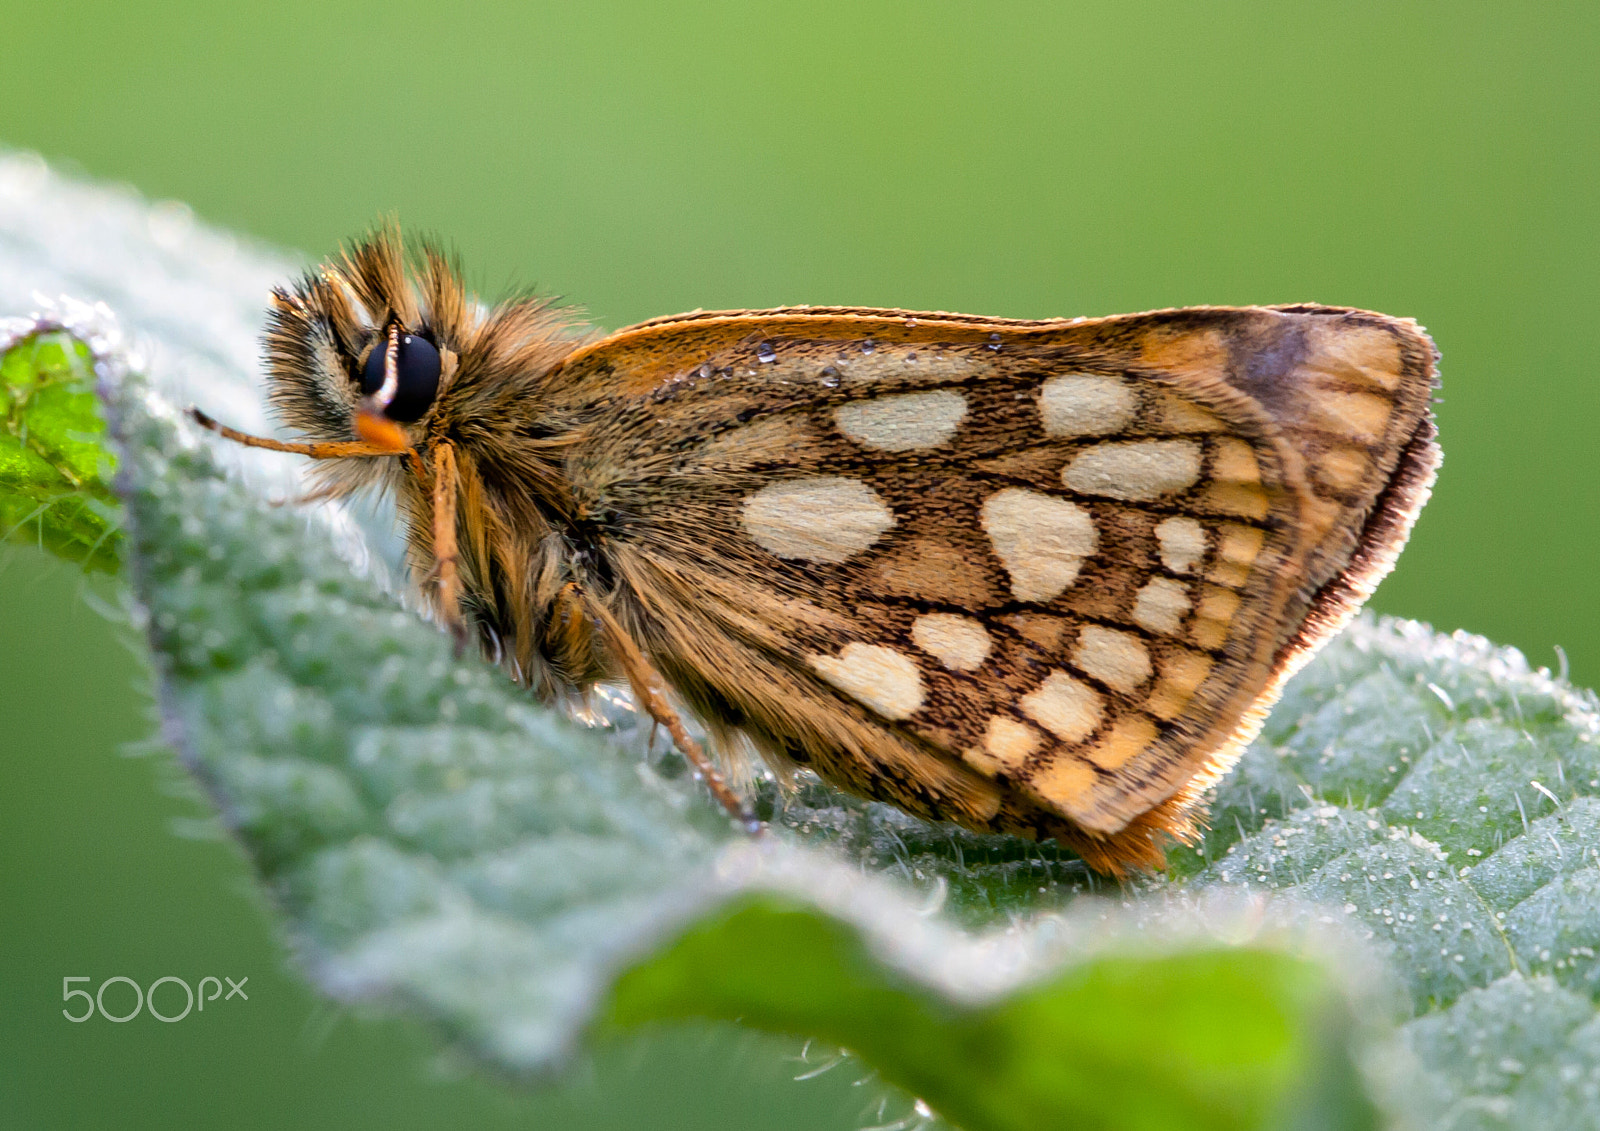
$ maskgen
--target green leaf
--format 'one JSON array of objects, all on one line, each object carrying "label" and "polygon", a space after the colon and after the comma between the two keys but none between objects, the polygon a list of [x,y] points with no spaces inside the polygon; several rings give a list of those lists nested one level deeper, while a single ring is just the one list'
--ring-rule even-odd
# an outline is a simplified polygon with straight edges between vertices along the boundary
[{"label": "green leaf", "polygon": [[[1440,637],[1420,625],[1358,621],[1299,676],[1236,772],[1219,787],[1204,844],[1173,853],[1171,877],[1110,889],[1056,847],[932,825],[810,785],[789,799],[767,782],[760,798],[777,834],[758,848],[735,839],[669,753],[647,754],[647,734],[618,709],[610,729],[581,728],[536,707],[495,670],[453,660],[441,634],[403,610],[381,582],[383,553],[352,539],[342,511],[266,507],[260,481],[293,489],[292,461],[256,462],[195,435],[129,368],[113,333],[81,311],[14,330],[13,337],[68,327],[86,341],[108,394],[128,509],[130,572],[160,674],[164,730],[251,858],[302,968],[329,995],[409,1012],[491,1066],[520,1073],[551,1069],[583,1035],[690,1017],[730,1020],[841,1044],[969,1130],[1017,1127],[1365,1127],[1377,1122],[1370,1097],[1419,1126],[1589,1127],[1600,1086],[1600,1022],[1596,1018],[1600,817],[1596,701],[1474,637]],[[246,403],[253,328],[242,297],[273,264],[247,253],[207,254],[220,237],[201,233],[182,255],[129,254],[122,294],[179,372],[159,371],[163,389],[192,389],[204,363],[206,404],[234,405],[236,423],[259,428]],[[134,210],[128,246],[149,226]]]},{"label": "green leaf", "polygon": [[93,571],[116,571],[122,546],[116,524],[115,500],[108,483],[113,466],[106,451],[87,347],[63,333],[45,327],[22,338],[0,355],[0,533],[12,541],[36,544]]}]

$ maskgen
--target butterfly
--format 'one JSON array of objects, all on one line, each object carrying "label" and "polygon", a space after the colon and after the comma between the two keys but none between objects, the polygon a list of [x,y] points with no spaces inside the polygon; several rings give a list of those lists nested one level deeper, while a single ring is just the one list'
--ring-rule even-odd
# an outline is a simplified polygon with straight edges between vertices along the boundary
[{"label": "butterfly", "polygon": [[524,295],[487,309],[467,293],[458,267],[431,245],[409,256],[396,230],[382,229],[273,297],[266,339],[269,402],[300,443],[245,436],[195,411],[196,420],[238,441],[313,456],[317,497],[377,489],[392,495],[407,532],[409,566],[440,621],[548,699],[623,678],[645,710],[668,729],[728,811],[750,821],[738,791],[683,727],[677,703],[703,720],[715,751],[751,745],[784,777],[803,766],[838,788],[932,820],[1062,842],[1102,872],[1161,867],[1166,845],[1195,836],[1204,791],[1235,763],[1289,676],[1351,616],[1391,567],[1429,493],[1440,458],[1431,411],[1437,351],[1414,321],[1319,305],[1179,309],[1112,317],[1033,321],[895,310],[807,307],[678,314],[599,337],[547,301]]}]

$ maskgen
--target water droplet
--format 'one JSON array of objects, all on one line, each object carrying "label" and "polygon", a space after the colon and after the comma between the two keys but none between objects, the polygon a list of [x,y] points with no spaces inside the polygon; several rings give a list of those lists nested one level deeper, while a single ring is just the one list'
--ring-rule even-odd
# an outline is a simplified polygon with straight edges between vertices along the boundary
[{"label": "water droplet", "polygon": [[870,354],[874,353],[877,347],[877,342],[873,339],[869,338],[862,341],[860,345],[860,351],[864,354]]},{"label": "water droplet", "polygon": [[763,341],[757,344],[756,356],[758,361],[764,364],[769,364],[775,362],[777,357],[772,341]]},{"label": "water droplet", "polygon": [[984,348],[991,352],[1000,352],[1002,348],[1001,336],[997,333],[990,333],[988,342]]},{"label": "water droplet", "polygon": [[917,324],[916,318],[908,318],[905,322],[906,328],[915,328]]},{"label": "water droplet", "polygon": [[695,370],[695,374],[702,379],[710,378],[713,374],[713,370],[709,363],[703,363]]},{"label": "water droplet", "polygon": [[835,366],[829,365],[823,368],[820,372],[821,383],[826,387],[830,388],[834,388],[838,386],[840,382],[839,370]]},{"label": "water droplet", "polygon": [[917,353],[913,351],[907,354],[905,358],[906,362],[911,363],[915,363],[917,360]]}]

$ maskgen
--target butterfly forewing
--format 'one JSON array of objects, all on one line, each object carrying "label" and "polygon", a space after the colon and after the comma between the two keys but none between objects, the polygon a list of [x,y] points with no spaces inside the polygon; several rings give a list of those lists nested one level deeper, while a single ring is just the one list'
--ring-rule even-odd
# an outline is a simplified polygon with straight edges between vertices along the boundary
[{"label": "butterfly forewing", "polygon": [[701,712],[747,730],[768,753],[809,764],[832,781],[928,815],[1068,839],[1108,864],[1151,860],[1151,827],[1185,832],[1183,809],[1234,758],[1295,661],[1344,617],[1391,560],[1422,499],[1436,459],[1426,405],[1433,380],[1431,343],[1410,324],[1356,312],[1311,308],[1181,311],[1092,321],[1024,323],[893,312],[805,310],[683,316],[626,330],[573,356],[552,383],[555,399],[600,406],[568,461],[574,495],[608,526],[608,564],[638,601],[640,641]]}]

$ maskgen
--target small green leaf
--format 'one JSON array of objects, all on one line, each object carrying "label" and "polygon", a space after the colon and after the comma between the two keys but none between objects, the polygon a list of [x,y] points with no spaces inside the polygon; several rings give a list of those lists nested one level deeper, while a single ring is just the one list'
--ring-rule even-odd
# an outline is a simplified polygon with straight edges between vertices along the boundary
[{"label": "small green leaf", "polygon": [[12,344],[0,357],[0,531],[8,540],[34,544],[93,570],[112,572],[118,569],[121,545],[116,520],[116,501],[108,485],[113,464],[106,450],[88,349],[64,333],[43,329]]},{"label": "small green leaf", "polygon": [[1019,1130],[1068,1125],[1088,1129],[1244,1128],[1285,1126],[1307,1111],[1319,1110],[1327,1127],[1376,1127],[1376,1116],[1349,1061],[1347,1019],[1329,973],[1315,962],[1267,947],[1198,944],[1168,954],[1132,952],[1081,960],[994,1003],[966,1004],[942,998],[907,978],[888,978],[859,933],[808,908],[760,897],[736,901],[701,921],[656,958],[625,973],[613,993],[612,1023],[687,1017],[736,1020],[781,1032],[805,1033],[849,1046],[962,1127]]}]

